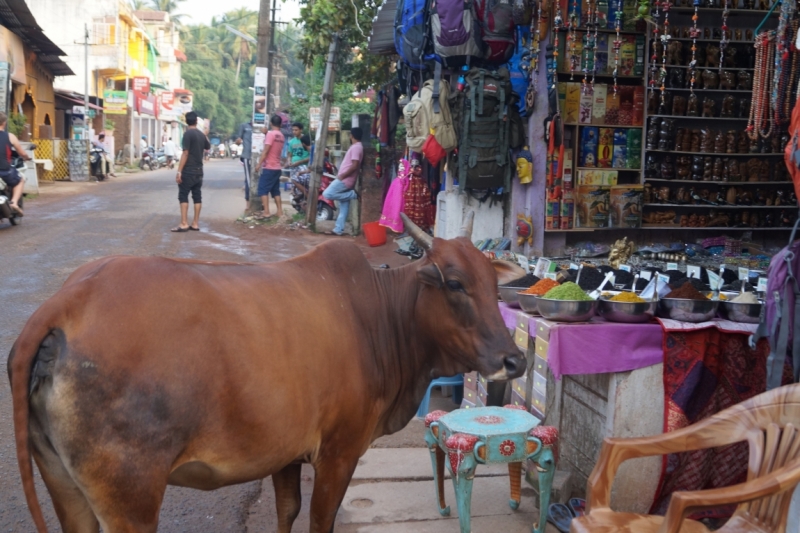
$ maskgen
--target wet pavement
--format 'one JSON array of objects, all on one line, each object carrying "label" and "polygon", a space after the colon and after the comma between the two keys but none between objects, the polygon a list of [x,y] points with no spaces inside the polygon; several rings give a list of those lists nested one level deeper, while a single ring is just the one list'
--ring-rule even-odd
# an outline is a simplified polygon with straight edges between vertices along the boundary
[{"label": "wet pavement", "polygon": [[[173,171],[165,170],[121,175],[103,183],[43,183],[39,197],[26,201],[24,222],[16,227],[0,223],[0,363],[5,370],[8,352],[25,322],[35,309],[58,289],[72,271],[91,260],[114,254],[149,255],[231,261],[273,262],[299,255],[327,238],[301,230],[263,226],[249,227],[235,221],[244,208],[242,169],[237,160],[212,161],[206,167],[203,189],[203,209],[200,219],[201,232],[172,233],[168,230],[179,222],[177,194]],[[262,482],[253,482],[210,492],[168,487],[161,513],[159,532],[245,532],[252,504],[261,504],[259,526],[270,523],[272,506],[262,495]],[[14,447],[9,384],[4,371],[0,381],[0,533],[29,532],[35,530],[22,493]],[[361,237],[358,241],[373,264],[388,263],[393,266],[403,264],[407,259],[392,253],[393,245],[369,250]],[[37,490],[50,530],[59,531],[51,503],[37,472]],[[260,526],[249,530],[264,531]]]}]

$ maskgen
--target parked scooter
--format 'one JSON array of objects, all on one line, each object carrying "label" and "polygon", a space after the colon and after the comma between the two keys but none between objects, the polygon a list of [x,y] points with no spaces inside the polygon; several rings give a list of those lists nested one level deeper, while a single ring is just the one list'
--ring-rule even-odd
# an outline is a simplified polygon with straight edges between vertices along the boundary
[{"label": "parked scooter", "polygon": [[[322,193],[335,179],[336,167],[326,160],[324,164],[324,171],[321,177],[321,182],[317,197],[317,214],[316,219],[320,221],[333,220],[335,216],[335,205],[334,201],[325,198]],[[305,213],[307,203],[307,199],[303,189],[307,189],[310,182],[310,170],[290,179],[292,186],[292,196],[291,203],[294,209],[300,213]],[[299,187],[300,184],[303,188]]]},{"label": "parked scooter", "polygon": [[155,152],[155,158],[157,162],[159,168],[162,167],[168,166],[172,169],[171,162],[168,165],[168,159],[165,153],[163,148]]},{"label": "parked scooter", "polygon": [[92,146],[89,153],[90,171],[90,175],[96,178],[98,182],[104,181],[107,177],[105,169],[105,151],[102,147]]},{"label": "parked scooter", "polygon": [[151,171],[158,169],[158,164],[157,160],[155,156],[155,151],[152,146],[148,146],[143,152],[141,156],[139,164],[139,168],[143,171],[146,165]]},{"label": "parked scooter", "polygon": [[[4,219],[8,219],[11,225],[15,226],[21,224],[22,216],[12,210],[10,206],[10,202],[12,195],[12,191],[1,178],[0,180],[0,222]],[[13,147],[11,149],[11,166],[21,173],[26,168],[25,161],[19,155]],[[23,208],[24,199],[22,196],[19,201],[19,208]],[[35,149],[35,145],[31,145],[31,150]]]}]

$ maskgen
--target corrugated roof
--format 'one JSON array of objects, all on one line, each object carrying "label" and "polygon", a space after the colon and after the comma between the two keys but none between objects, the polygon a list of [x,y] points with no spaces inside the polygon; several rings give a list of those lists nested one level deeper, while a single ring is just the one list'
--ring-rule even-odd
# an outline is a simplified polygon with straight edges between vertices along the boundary
[{"label": "corrugated roof", "polygon": [[397,0],[385,0],[379,9],[377,14],[373,21],[372,29],[368,43],[368,51],[373,54],[380,55],[393,55],[397,53],[395,49],[394,40],[394,24],[397,5]]},{"label": "corrugated roof", "polygon": [[74,73],[64,61],[58,57],[67,55],[49,39],[38,25],[24,0],[0,0],[0,24],[13,32],[21,38],[24,44],[37,54],[38,58],[55,76],[74,75]]}]

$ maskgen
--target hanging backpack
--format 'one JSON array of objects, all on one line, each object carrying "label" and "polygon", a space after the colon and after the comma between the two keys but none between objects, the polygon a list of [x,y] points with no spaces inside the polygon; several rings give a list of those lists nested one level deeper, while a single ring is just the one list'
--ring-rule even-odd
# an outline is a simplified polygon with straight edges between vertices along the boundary
[{"label": "hanging backpack", "polygon": [[754,342],[765,336],[769,340],[770,352],[767,362],[767,390],[781,386],[783,371],[787,356],[792,362],[795,383],[800,381],[800,241],[794,241],[800,218],[795,223],[788,245],[772,258],[767,273],[767,288],[760,323],[754,338]]},{"label": "hanging backpack", "polygon": [[530,36],[530,27],[518,27],[516,43],[514,54],[509,61],[508,66],[510,77],[512,92],[518,97],[517,102],[517,106],[520,117],[524,118],[528,116],[528,109],[526,103],[526,95],[528,90],[530,79],[530,66],[531,58],[529,46]]},{"label": "hanging backpack", "polygon": [[428,136],[433,135],[438,143],[446,153],[456,147],[457,141],[450,110],[447,104],[449,97],[449,83],[437,77],[436,79],[426,81],[421,88],[412,98],[403,110],[407,135],[406,143],[409,149],[417,152],[421,152]]},{"label": "hanging backpack", "polygon": [[484,46],[483,63],[489,65],[501,65],[507,63],[514,53],[516,45],[516,38],[513,8],[508,0],[475,0],[474,10],[476,19],[480,25],[480,37]]},{"label": "hanging backpack", "polygon": [[785,162],[787,166],[790,177],[794,184],[795,193],[798,199],[800,199],[800,105],[795,104],[791,117],[789,129],[790,138],[786,145],[784,150]]},{"label": "hanging backpack", "polygon": [[432,0],[431,15],[431,33],[434,52],[438,61],[448,68],[459,67],[469,63],[472,57],[483,57],[483,49],[480,39],[480,28],[474,17],[472,0]]},{"label": "hanging backpack", "polygon": [[504,187],[507,192],[510,183],[509,130],[508,110],[511,96],[511,90],[508,70],[504,68],[493,71],[473,67],[465,75],[465,90],[456,94],[454,101],[454,120],[457,125],[458,141],[458,153],[447,167],[457,171],[460,190],[471,189],[483,189]]},{"label": "hanging backpack", "polygon": [[394,36],[395,48],[403,63],[413,70],[420,71],[426,68],[425,57],[430,51],[429,27],[430,21],[430,0],[398,0],[394,26]]}]

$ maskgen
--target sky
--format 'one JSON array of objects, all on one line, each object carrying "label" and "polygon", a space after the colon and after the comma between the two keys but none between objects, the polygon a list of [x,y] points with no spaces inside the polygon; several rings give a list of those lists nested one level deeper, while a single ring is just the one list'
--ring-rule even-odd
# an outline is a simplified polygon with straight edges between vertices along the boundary
[{"label": "sky", "polygon": [[[184,22],[188,24],[195,24],[200,23],[209,24],[214,16],[219,17],[226,12],[242,7],[258,11],[261,0],[187,0],[180,4],[179,12],[185,13],[190,16]],[[277,0],[277,9],[276,20],[290,22],[295,18],[299,17],[299,12],[300,6],[297,0]]]}]

